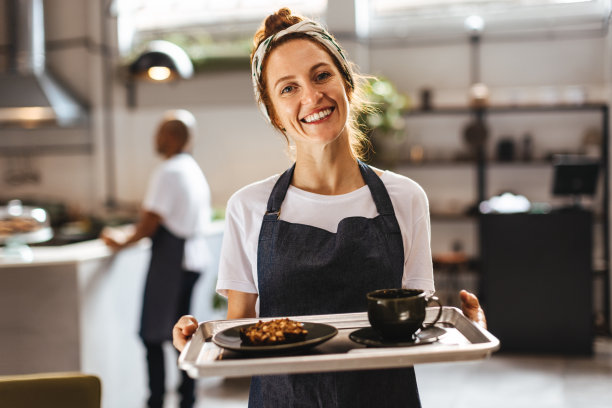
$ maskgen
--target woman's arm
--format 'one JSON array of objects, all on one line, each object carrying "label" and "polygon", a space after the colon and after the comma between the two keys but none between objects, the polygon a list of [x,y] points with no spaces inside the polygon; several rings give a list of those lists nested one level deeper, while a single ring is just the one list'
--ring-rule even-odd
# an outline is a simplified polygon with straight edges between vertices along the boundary
[{"label": "woman's arm", "polygon": [[255,305],[259,294],[253,293],[248,293],[232,290],[228,290],[228,304],[227,319],[252,318],[256,317]]}]

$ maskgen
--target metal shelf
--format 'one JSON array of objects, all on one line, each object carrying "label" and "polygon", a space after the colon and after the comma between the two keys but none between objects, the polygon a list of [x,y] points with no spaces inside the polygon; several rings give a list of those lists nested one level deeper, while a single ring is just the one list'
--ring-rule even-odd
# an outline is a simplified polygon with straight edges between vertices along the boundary
[{"label": "metal shelf", "polygon": [[[482,108],[483,113],[496,114],[536,113],[552,113],[569,112],[592,111],[607,111],[609,106],[605,103],[594,103],[578,104],[534,105],[494,105]],[[440,107],[429,110],[408,110],[403,113],[406,117],[414,116],[458,115],[467,115],[473,113],[474,109],[467,106],[449,106],[445,107]]]}]

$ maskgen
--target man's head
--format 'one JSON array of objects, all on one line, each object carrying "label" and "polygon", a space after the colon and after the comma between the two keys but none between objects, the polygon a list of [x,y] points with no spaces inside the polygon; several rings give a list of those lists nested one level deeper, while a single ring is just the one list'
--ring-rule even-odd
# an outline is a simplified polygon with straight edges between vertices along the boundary
[{"label": "man's head", "polygon": [[165,113],[156,133],[156,149],[158,153],[166,158],[168,158],[180,153],[191,150],[193,142],[193,134],[195,130],[195,119],[191,113],[185,110],[173,110]]}]

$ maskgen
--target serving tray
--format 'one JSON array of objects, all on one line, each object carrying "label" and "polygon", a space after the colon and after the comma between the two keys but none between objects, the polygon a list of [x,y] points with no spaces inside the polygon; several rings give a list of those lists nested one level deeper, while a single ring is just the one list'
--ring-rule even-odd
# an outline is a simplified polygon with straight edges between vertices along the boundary
[{"label": "serving tray", "polygon": [[[484,359],[499,348],[499,340],[485,329],[466,318],[458,308],[445,306],[436,327],[444,328],[444,332],[435,342],[411,347],[368,347],[350,340],[349,335],[356,330],[370,326],[366,312],[357,313],[299,316],[290,318],[298,321],[328,324],[338,329],[338,334],[326,342],[298,354],[254,356],[222,348],[213,343],[212,339],[215,334],[233,326],[256,322],[260,319],[215,320],[200,323],[197,330],[180,355],[177,364],[193,378],[212,376],[231,377],[240,377],[260,375],[336,371],[403,367],[426,363],[474,360]],[[433,321],[438,311],[437,307],[427,309],[425,323]]]}]

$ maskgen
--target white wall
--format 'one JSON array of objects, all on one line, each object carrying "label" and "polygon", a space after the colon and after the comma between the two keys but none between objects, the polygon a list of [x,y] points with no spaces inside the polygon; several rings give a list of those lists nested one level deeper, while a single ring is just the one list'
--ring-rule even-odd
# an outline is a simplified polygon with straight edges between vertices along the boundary
[{"label": "white wall", "polygon": [[[248,71],[196,75],[194,79],[182,83],[163,85],[137,84],[137,108],[129,109],[121,74],[117,66],[113,108],[115,125],[112,136],[105,128],[102,107],[104,101],[101,86],[102,56],[95,47],[76,46],[64,49],[55,48],[48,51],[47,62],[57,77],[91,105],[94,151],[91,155],[57,154],[34,157],[33,164],[41,173],[41,184],[15,187],[8,185],[0,178],[1,195],[41,194],[53,198],[65,199],[82,207],[94,209],[101,205],[106,195],[105,138],[113,136],[117,198],[121,202],[138,203],[142,198],[150,172],[157,162],[152,146],[152,137],[161,113],[169,108],[188,108],[195,114],[200,126],[195,155],[211,183],[214,205],[223,206],[231,193],[243,185],[284,169],[288,165],[283,138],[264,122],[253,102]],[[554,93],[562,100],[569,85],[583,85],[593,99],[607,98],[607,68],[610,57],[606,38],[504,42],[487,42],[485,36],[482,47],[482,79],[491,87],[491,100],[501,102],[520,99],[525,102],[538,102]],[[424,46],[407,45],[371,46],[367,60],[363,60],[362,46],[359,57],[372,73],[383,75],[394,81],[400,90],[411,95],[416,104],[419,89],[430,86],[434,91],[434,104],[465,104],[469,79],[469,45],[465,43]],[[94,44],[101,41],[100,17],[101,1],[84,3],[76,0],[46,1],[47,41],[89,37]],[[592,123],[589,117],[570,117],[552,127],[550,121],[525,117],[497,118],[491,127],[491,151],[500,135],[514,134],[517,138],[529,131],[536,135],[535,148],[543,152],[551,145],[576,143],[575,136]],[[461,130],[466,118],[439,117],[434,121],[412,120],[408,129],[409,142],[430,146],[429,153],[434,154],[437,145],[462,147]],[[1,156],[0,171],[6,171],[10,163],[5,156]],[[430,186],[432,198],[436,197],[435,185],[424,180]],[[8,141],[7,130],[0,130]]]}]

